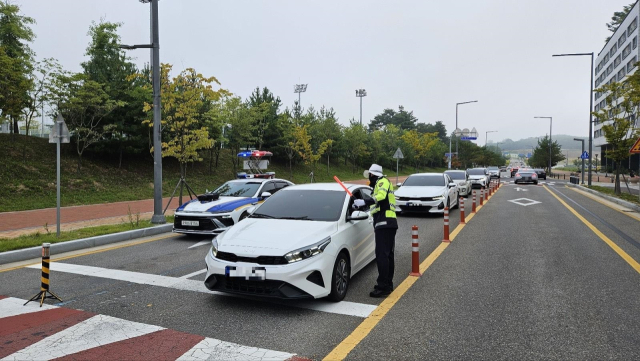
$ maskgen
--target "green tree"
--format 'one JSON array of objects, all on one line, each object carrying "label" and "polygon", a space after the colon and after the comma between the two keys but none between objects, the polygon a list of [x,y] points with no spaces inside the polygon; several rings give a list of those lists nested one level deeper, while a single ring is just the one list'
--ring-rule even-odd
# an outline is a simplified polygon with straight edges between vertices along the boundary
[{"label": "green tree", "polygon": [[[620,25],[628,14],[632,9],[635,4],[635,2],[628,5],[624,6],[622,11],[616,11],[613,15],[610,22],[606,24],[608,30],[615,33]],[[605,43],[610,40],[611,36],[606,38]]]},{"label": "green tree", "polygon": [[231,151],[234,175],[239,171],[241,160],[236,156],[241,150],[250,148],[257,142],[255,137],[257,125],[256,113],[252,111],[251,107],[248,102],[243,102],[240,97],[226,96],[222,107],[220,116],[227,121],[225,131],[227,146]]},{"label": "green tree", "polygon": [[350,121],[350,126],[344,129],[343,142],[346,156],[352,163],[352,171],[354,174],[358,160],[368,155],[369,150],[366,144],[367,140],[367,133],[363,125],[360,125],[359,121],[352,118]]},{"label": "green tree", "polygon": [[20,14],[20,8],[6,1],[0,1],[0,66],[0,106],[1,116],[10,120],[15,134],[19,133],[18,123],[29,98],[28,93],[32,86],[29,76],[33,69],[33,53],[28,43],[32,42],[35,36],[29,25],[34,24],[34,19]]},{"label": "green tree", "polygon": [[392,109],[386,109],[380,114],[376,115],[369,125],[370,130],[380,129],[388,125],[394,125],[403,130],[411,130],[416,128],[416,122],[419,120],[413,115],[413,111],[409,112],[405,111],[404,107],[401,105],[399,108],[398,113]]},{"label": "green tree", "polygon": [[[600,92],[607,93],[606,102],[609,106],[605,108],[593,113],[598,123],[604,123],[602,127],[608,146],[605,152],[606,157],[614,161],[615,165],[615,193],[619,195],[621,191],[620,186],[620,172],[622,168],[622,162],[630,156],[629,151],[635,140],[640,134],[640,130],[633,131],[633,121],[629,119],[632,114],[637,114],[640,109],[640,77],[634,73],[625,84],[615,82],[594,90]],[[615,103],[617,106],[610,106]]]},{"label": "green tree", "polygon": [[258,86],[250,96],[248,102],[252,108],[257,108],[258,117],[256,127],[256,142],[258,149],[270,149],[275,147],[278,139],[283,136],[278,126],[279,109],[281,105],[281,101],[279,97],[275,97],[273,93],[266,87],[261,90]]},{"label": "green tree", "polygon": [[[534,148],[532,156],[529,160],[529,164],[534,167],[539,168],[547,168],[550,175],[552,169],[548,169],[549,165],[549,159],[550,155],[549,146],[549,137],[545,136],[539,140],[536,147]],[[551,165],[552,167],[556,165],[561,161],[565,160],[565,156],[562,154],[562,150],[560,146],[556,140],[551,143]]]},{"label": "green tree", "polygon": [[56,79],[64,73],[59,63],[55,59],[49,58],[36,63],[34,71],[29,75],[29,79],[30,88],[28,89],[26,102],[22,112],[22,116],[25,123],[26,135],[28,135],[35,117],[41,114],[44,104],[52,105],[53,95],[57,84]]}]

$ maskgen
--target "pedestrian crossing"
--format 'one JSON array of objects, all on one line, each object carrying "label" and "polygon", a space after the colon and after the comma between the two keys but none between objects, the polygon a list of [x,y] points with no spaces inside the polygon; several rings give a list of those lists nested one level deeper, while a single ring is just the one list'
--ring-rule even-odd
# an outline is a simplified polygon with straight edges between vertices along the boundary
[{"label": "pedestrian crossing", "polygon": [[177,360],[302,360],[294,354],[242,345],[156,326],[88,312],[47,305],[40,306],[36,303],[24,304],[25,300],[0,296],[0,360],[49,360],[53,359],[74,360],[122,360],[126,359],[145,360],[156,360],[160,359]]}]

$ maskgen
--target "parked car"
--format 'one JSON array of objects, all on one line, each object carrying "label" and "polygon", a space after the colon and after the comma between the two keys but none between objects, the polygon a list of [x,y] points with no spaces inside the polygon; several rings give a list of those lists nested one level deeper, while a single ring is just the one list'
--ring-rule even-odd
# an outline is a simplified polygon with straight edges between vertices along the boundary
[{"label": "parked car", "polygon": [[345,184],[354,196],[350,197],[337,183],[314,183],[288,187],[269,198],[248,218],[212,240],[212,246],[206,257],[207,271],[204,283],[209,290],[230,293],[289,299],[329,297],[333,302],[344,299],[352,276],[375,259],[375,244],[371,217],[369,211],[352,210],[354,199],[364,199],[371,196],[372,189],[364,185]]},{"label": "parked car", "polygon": [[546,180],[547,178],[546,171],[543,169],[541,169],[537,168],[539,169],[534,169],[538,177],[538,179],[542,179]]},{"label": "parked car", "polygon": [[490,177],[487,168],[475,168],[471,169],[467,169],[467,172],[471,181],[473,188],[483,188],[487,186],[490,181]]},{"label": "parked car", "polygon": [[443,173],[450,176],[453,181],[457,183],[459,195],[467,197],[471,194],[472,185],[467,172],[463,170],[448,170]]},{"label": "parked car", "polygon": [[458,206],[458,198],[459,194],[457,185],[448,174],[438,173],[418,173],[408,177],[395,192],[397,209],[402,213],[444,213],[445,206],[451,207]]},{"label": "parked car", "polygon": [[531,182],[535,184],[538,184],[538,177],[534,169],[519,169],[515,176],[514,184],[522,183],[526,183]]},{"label": "parked car", "polygon": [[496,166],[489,166],[487,169],[491,178],[500,178],[500,169]]},{"label": "parked car", "polygon": [[258,205],[266,199],[280,190],[294,184],[286,180],[280,179],[239,179],[229,181],[213,191],[200,196],[181,205],[175,212],[173,232],[191,235],[218,235],[248,216],[250,207]]}]

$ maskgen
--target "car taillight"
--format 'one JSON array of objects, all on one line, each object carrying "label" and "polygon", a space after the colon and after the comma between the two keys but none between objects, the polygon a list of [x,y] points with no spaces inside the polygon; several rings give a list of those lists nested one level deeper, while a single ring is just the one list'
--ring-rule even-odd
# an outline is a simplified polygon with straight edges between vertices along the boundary
[{"label": "car taillight", "polygon": [[532,178],[537,177],[537,174],[533,173],[535,174],[532,174]]},{"label": "car taillight", "polygon": [[520,174],[518,173],[516,173],[516,176],[520,176]]}]

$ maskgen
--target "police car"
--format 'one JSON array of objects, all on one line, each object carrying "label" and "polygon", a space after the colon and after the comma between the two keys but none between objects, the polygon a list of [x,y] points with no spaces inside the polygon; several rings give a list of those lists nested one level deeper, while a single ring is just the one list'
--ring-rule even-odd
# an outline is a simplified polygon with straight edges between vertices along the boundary
[{"label": "police car", "polygon": [[212,192],[207,193],[185,203],[178,208],[175,213],[173,232],[191,235],[218,235],[248,216],[250,207],[258,205],[276,192],[293,184],[287,180],[279,179],[264,179],[252,178],[250,179],[240,179],[228,181]]}]

